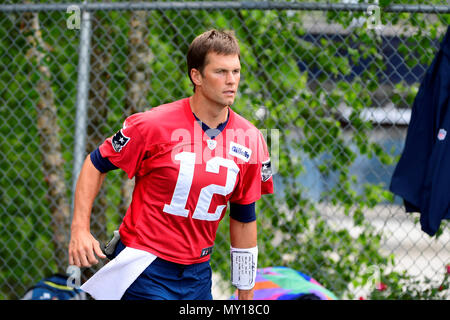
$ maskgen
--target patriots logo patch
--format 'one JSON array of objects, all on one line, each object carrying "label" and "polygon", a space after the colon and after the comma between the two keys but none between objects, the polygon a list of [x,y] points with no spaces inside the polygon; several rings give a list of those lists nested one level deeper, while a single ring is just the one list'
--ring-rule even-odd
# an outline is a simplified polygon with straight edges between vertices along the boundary
[{"label": "patriots logo patch", "polygon": [[270,179],[271,175],[272,177],[272,172],[270,159],[262,163],[261,173],[262,181],[265,182]]},{"label": "patriots logo patch", "polygon": [[113,137],[111,143],[113,148],[116,152],[120,152],[125,145],[130,141],[130,138],[124,135],[122,131],[123,130],[119,130]]}]

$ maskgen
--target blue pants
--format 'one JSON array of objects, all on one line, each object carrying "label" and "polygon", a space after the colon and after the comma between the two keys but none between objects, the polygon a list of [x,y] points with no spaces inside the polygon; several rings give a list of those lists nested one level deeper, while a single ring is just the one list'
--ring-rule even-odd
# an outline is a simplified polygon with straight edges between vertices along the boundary
[{"label": "blue pants", "polygon": [[[211,288],[212,282],[212,273],[209,261],[197,264],[185,265],[174,263],[158,258],[156,258],[131,285],[122,296],[122,300],[212,300]],[[118,255],[125,247],[121,240],[115,249],[114,256]]]}]

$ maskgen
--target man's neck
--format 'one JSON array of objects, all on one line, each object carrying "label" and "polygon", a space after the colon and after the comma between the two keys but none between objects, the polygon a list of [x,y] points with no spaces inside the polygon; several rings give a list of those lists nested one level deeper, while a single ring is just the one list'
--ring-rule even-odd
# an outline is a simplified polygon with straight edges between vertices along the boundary
[{"label": "man's neck", "polygon": [[215,104],[210,103],[209,101],[198,95],[195,94],[189,98],[191,109],[198,119],[204,123],[210,128],[216,128],[222,123],[226,121],[228,116],[228,106],[219,106]]}]

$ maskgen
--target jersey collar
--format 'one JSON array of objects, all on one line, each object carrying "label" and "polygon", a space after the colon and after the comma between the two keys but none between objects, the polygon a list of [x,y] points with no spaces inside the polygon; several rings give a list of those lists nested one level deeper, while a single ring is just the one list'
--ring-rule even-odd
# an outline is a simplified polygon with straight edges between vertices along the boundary
[{"label": "jersey collar", "polygon": [[214,139],[224,130],[228,123],[230,123],[232,118],[232,110],[229,106],[228,109],[228,113],[227,118],[225,122],[219,124],[217,128],[209,128],[209,126],[202,122],[192,111],[191,106],[190,108],[189,98],[186,98],[186,111],[187,109],[189,115],[192,115],[192,119],[200,125],[203,131],[207,134],[210,139]]}]

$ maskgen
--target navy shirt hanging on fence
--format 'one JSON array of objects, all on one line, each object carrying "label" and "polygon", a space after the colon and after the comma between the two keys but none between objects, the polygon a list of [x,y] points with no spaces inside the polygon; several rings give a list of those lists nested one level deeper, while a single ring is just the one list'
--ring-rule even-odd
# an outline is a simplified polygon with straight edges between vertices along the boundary
[{"label": "navy shirt hanging on fence", "polygon": [[411,120],[409,125],[403,152],[392,177],[390,190],[404,199],[406,212],[420,212],[420,222],[423,231],[432,236],[439,230],[442,219],[450,219],[450,98],[450,27],[449,27],[439,50],[432,63],[428,69],[422,82],[412,108]]}]

